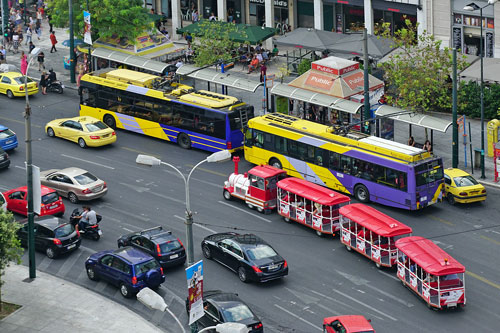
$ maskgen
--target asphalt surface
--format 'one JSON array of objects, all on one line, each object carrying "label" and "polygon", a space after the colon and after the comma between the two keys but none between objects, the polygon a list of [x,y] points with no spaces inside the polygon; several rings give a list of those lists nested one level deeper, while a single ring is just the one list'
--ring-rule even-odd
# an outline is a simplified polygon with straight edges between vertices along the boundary
[{"label": "asphalt surface", "polygon": [[[243,284],[235,274],[213,261],[204,261],[204,288],[237,292],[260,316],[267,332],[321,332],[322,318],[342,314],[361,314],[372,320],[372,324],[378,332],[430,332],[497,332],[500,321],[500,264],[495,254],[500,250],[499,204],[500,190],[489,187],[487,202],[463,206],[452,206],[442,203],[418,212],[410,212],[374,205],[378,209],[412,227],[415,235],[420,235],[433,240],[466,267],[466,289],[467,305],[464,309],[447,311],[432,311],[415,295],[399,283],[393,270],[378,270],[373,263],[358,254],[347,252],[337,239],[317,237],[314,231],[296,224],[287,224],[277,214],[263,215],[248,209],[243,202],[223,200],[222,184],[233,170],[233,163],[204,164],[193,174],[191,184],[191,205],[195,215],[194,238],[195,260],[203,259],[199,242],[213,232],[234,231],[255,233],[270,243],[288,261],[290,272],[286,279],[260,284]],[[195,150],[186,151],[173,144],[128,132],[117,131],[118,141],[111,146],[94,149],[80,149],[77,144],[44,135],[44,124],[53,119],[78,115],[78,97],[74,91],[66,90],[63,95],[52,94],[30,98],[33,114],[33,163],[43,170],[78,165],[108,182],[108,195],[90,203],[103,218],[101,225],[104,235],[98,242],[84,238],[81,248],[73,253],[51,261],[42,252],[36,255],[37,268],[95,291],[129,307],[166,331],[176,332],[175,322],[168,313],[152,312],[135,300],[124,299],[116,288],[103,282],[93,282],[87,278],[83,264],[88,255],[96,251],[116,248],[116,240],[122,234],[158,225],[165,225],[185,243],[184,208],[184,183],[173,171],[165,167],[151,168],[135,165],[135,159],[138,153],[152,154],[176,166],[187,174],[193,165],[207,157],[208,153]],[[13,129],[18,135],[20,147],[10,154],[12,162],[10,169],[0,172],[0,191],[25,185],[23,99],[10,100],[0,95],[0,123]],[[166,270],[166,281],[160,290],[175,315],[187,325],[183,302],[188,291],[183,266]],[[65,200],[67,218],[76,206]],[[239,165],[242,172],[252,167],[244,161]]]}]

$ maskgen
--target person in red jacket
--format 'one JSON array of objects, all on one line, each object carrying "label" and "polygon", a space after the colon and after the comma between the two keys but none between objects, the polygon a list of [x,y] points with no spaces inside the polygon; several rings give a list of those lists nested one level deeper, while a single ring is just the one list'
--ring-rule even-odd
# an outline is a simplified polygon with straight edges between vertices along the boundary
[{"label": "person in red jacket", "polygon": [[50,35],[50,39],[52,44],[52,49],[51,47],[50,53],[57,52],[56,47],[55,47],[57,43],[58,42],[56,38],[55,33],[53,30]]}]

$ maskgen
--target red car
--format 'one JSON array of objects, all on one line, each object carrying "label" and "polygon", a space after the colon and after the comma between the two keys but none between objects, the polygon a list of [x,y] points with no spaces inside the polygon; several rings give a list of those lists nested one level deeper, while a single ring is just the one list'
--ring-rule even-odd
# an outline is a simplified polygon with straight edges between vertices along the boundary
[{"label": "red car", "polygon": [[358,315],[346,315],[342,316],[336,316],[324,318],[323,323],[323,333],[355,333],[357,332],[361,333],[375,333],[375,331],[368,320],[364,316]]},{"label": "red car", "polygon": [[[51,215],[62,216],[65,211],[65,207],[61,198],[55,190],[42,185],[41,188],[41,207],[40,216]],[[22,215],[27,216],[27,186],[21,187],[4,192],[3,194],[7,203],[7,209],[15,213]]]}]

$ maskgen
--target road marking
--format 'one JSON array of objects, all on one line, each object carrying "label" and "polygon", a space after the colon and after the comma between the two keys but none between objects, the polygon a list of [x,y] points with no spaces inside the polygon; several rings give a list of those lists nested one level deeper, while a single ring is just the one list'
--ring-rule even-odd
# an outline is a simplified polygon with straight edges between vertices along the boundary
[{"label": "road marking", "polygon": [[63,264],[57,271],[54,275],[59,276],[66,277],[66,276],[73,267],[78,259],[79,259],[79,256],[75,254],[74,254],[70,256],[70,258],[65,260]]},{"label": "road marking", "polygon": [[26,167],[17,165],[14,167],[24,170],[26,170]]},{"label": "road marking", "polygon": [[466,271],[466,274],[479,280],[495,288],[500,290],[500,284],[495,283],[477,274],[470,271]]},{"label": "road marking", "polygon": [[99,166],[113,170],[116,168],[112,167],[102,164],[94,162],[84,159],[82,159],[75,157],[63,154],[61,154],[61,156],[72,159],[84,162],[95,165]]},{"label": "road marking", "polygon": [[[221,176],[225,178],[228,178],[229,175],[222,173],[218,172],[208,169],[201,167],[199,167],[195,170],[199,170],[216,175]],[[188,164],[184,165],[193,169],[194,165]]]},{"label": "road marking", "polygon": [[384,291],[369,284],[366,284],[365,287],[367,287],[378,292],[387,297],[408,307],[409,308],[413,307],[414,305],[414,304],[407,302],[406,302],[403,300]]},{"label": "road marking", "polygon": [[232,205],[222,201],[218,201],[219,203],[227,206],[253,216],[268,223],[272,223],[272,221],[268,219],[264,218],[263,217],[248,211],[245,209],[241,209],[243,208],[236,207]]},{"label": "road marking", "polygon": [[328,313],[330,316],[330,314],[335,316],[339,316],[342,314],[333,310],[332,309],[331,307],[327,307],[321,304],[317,303],[316,306],[317,306],[327,311],[324,313]]},{"label": "road marking", "polygon": [[448,225],[452,226],[455,225],[451,222],[435,216],[431,215],[429,215],[430,218],[434,220]]},{"label": "road marking", "polygon": [[[217,233],[216,231],[204,226],[199,224],[195,222],[192,224],[200,228],[210,232],[213,233]],[[181,217],[177,215],[174,215],[174,217],[183,221],[185,221],[185,218]]]},{"label": "road marking", "polygon": [[142,154],[157,157],[155,158],[160,158],[161,156],[157,154],[146,152],[142,151],[127,147],[121,147],[119,148],[123,149],[140,154]]},{"label": "road marking", "polygon": [[94,157],[98,158],[115,163],[118,163],[127,167],[128,168],[132,168],[130,167],[144,171],[146,168],[146,166],[137,166],[135,162],[136,161],[126,163],[120,161],[107,158],[101,156],[95,155]]},{"label": "road marking", "polygon": [[481,235],[480,238],[482,238],[491,242],[495,244],[500,245],[500,242],[496,240],[483,235]]},{"label": "road marking", "polygon": [[394,321],[398,321],[397,319],[393,317],[366,304],[346,294],[334,289],[331,290],[351,300],[352,301],[357,303],[368,308],[372,311],[374,311]]},{"label": "road marking", "polygon": [[377,270],[378,273],[379,271],[379,273],[384,275],[390,278],[391,278],[396,281],[401,281],[398,278],[391,274],[385,272],[381,270]]},{"label": "road marking", "polygon": [[[14,122],[25,125],[25,121],[21,121],[16,119],[9,118],[0,116],[0,120],[1,119]],[[34,124],[31,124],[32,127],[38,128],[42,128],[42,126]]]},{"label": "road marking", "polygon": [[310,322],[295,314],[285,309],[277,304],[274,304],[274,306],[287,313],[292,316],[313,327],[320,331],[322,331],[322,327],[320,327]]},{"label": "road marking", "polygon": [[121,228],[124,229],[126,231],[131,232],[135,232],[133,230],[123,227]]},{"label": "road marking", "polygon": [[185,201],[177,199],[172,197],[157,193],[150,191],[148,191],[148,193],[161,198],[173,201],[174,202],[178,203],[182,205],[185,205]]},{"label": "road marking", "polygon": [[151,220],[152,219],[148,218],[138,215],[124,211],[125,210],[115,208],[110,205],[105,205],[105,207],[112,210],[123,214],[131,217],[136,218],[142,221],[147,222]]}]

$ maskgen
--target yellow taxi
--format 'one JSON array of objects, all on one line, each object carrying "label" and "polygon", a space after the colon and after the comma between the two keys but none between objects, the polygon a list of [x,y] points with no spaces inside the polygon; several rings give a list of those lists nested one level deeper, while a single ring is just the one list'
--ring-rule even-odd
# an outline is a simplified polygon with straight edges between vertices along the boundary
[{"label": "yellow taxi", "polygon": [[92,147],[96,147],[110,144],[116,142],[116,135],[115,131],[99,120],[95,118],[87,116],[80,116],[80,117],[56,119],[46,124],[45,131],[49,137],[59,137],[77,143],[81,148]]},{"label": "yellow taxi", "polygon": [[483,185],[479,184],[471,175],[461,169],[453,168],[444,169],[445,189],[446,198],[450,204],[461,203],[471,203],[486,200],[487,193]]},{"label": "yellow taxi", "polygon": [[[0,93],[7,94],[8,98],[21,97],[25,96],[24,75],[18,72],[7,72],[5,73],[0,73]],[[28,77],[27,80],[28,95],[35,95],[38,91],[38,83]]]}]

